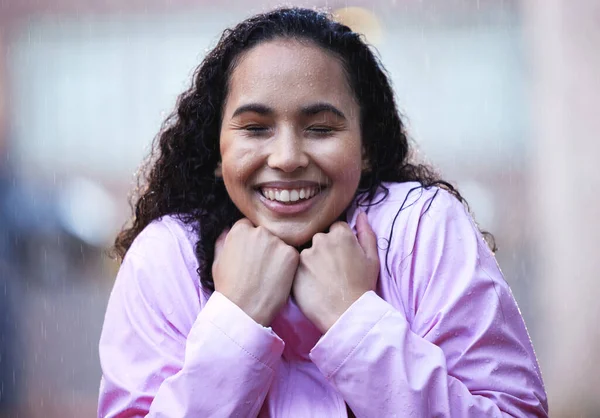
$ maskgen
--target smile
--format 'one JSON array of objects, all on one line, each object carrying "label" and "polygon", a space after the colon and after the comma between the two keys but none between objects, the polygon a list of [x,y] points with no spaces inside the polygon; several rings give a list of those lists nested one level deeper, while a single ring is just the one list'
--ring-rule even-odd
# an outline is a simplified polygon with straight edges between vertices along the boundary
[{"label": "smile", "polygon": [[327,186],[315,182],[303,181],[297,182],[276,182],[264,183],[256,187],[256,192],[264,206],[279,216],[296,216],[309,211],[323,199],[326,195]]},{"label": "smile", "polygon": [[283,203],[292,203],[310,199],[320,192],[318,187],[293,188],[292,189],[269,187],[263,187],[259,189],[261,193],[266,199]]}]

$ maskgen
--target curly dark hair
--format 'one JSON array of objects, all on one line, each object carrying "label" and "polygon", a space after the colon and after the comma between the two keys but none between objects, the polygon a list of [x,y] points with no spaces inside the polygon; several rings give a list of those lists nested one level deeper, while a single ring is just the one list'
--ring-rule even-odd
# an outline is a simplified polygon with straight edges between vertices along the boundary
[{"label": "curly dark hair", "polygon": [[114,252],[122,260],[137,235],[152,221],[168,214],[178,215],[184,222],[195,226],[198,238],[195,250],[199,264],[198,273],[203,287],[210,291],[214,290],[212,271],[215,241],[219,234],[243,216],[230,199],[222,180],[214,175],[220,159],[219,142],[223,110],[228,91],[230,77],[242,55],[258,44],[278,38],[308,41],[338,56],[360,108],[360,120],[363,145],[370,167],[362,173],[357,195],[364,194],[363,202],[370,202],[384,182],[418,182],[423,189],[435,186],[444,188],[466,205],[460,193],[450,184],[442,180],[431,167],[413,161],[409,140],[395,102],[394,93],[387,74],[378,57],[360,35],[323,12],[300,8],[281,8],[243,20],[232,29],[226,29],[215,48],[210,51],[196,70],[191,87],[178,98],[176,109],[167,119],[155,140],[152,153],[139,175],[137,193],[132,196],[133,218],[130,226],[124,228],[116,238]]}]

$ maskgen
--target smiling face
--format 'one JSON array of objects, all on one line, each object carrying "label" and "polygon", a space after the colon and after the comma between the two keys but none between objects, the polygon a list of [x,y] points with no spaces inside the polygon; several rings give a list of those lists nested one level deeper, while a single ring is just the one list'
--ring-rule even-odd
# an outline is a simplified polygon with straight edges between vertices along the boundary
[{"label": "smiling face", "polygon": [[242,213],[255,225],[264,227],[290,245],[300,246],[308,242],[317,233],[326,230],[345,210],[355,195],[361,175],[362,153],[359,114],[359,107],[349,86],[340,61],[330,53],[309,43],[279,39],[260,44],[244,54],[231,76],[229,91],[224,108],[220,137],[221,166],[222,176],[230,198]]}]

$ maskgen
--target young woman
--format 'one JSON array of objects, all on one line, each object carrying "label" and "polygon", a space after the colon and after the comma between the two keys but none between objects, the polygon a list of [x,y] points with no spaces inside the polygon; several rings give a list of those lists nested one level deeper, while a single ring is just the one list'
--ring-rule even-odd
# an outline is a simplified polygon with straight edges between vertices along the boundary
[{"label": "young woman", "polygon": [[123,260],[108,306],[99,349],[103,373],[100,392],[99,417],[240,417],[547,416],[547,401],[538,365],[521,315],[491,252],[465,207],[460,194],[426,167],[411,162],[408,142],[385,70],[359,35],[321,13],[303,9],[280,9],[248,19],[227,31],[198,68],[192,87],[181,96],[176,111],[167,121],[158,138],[158,148],[136,202],[133,223],[116,239],[116,250]]}]

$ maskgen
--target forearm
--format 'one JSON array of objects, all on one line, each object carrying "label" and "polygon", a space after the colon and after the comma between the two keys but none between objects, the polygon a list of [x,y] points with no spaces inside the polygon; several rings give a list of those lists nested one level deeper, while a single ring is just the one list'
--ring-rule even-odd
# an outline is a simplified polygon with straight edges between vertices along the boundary
[{"label": "forearm", "polygon": [[[330,382],[339,390],[358,417],[390,416],[412,412],[421,416],[461,417],[470,416],[547,416],[541,402],[535,395],[535,388],[521,387],[531,383],[519,380],[521,374],[493,376],[493,370],[502,359],[480,359],[481,364],[466,365],[464,370],[448,371],[444,350],[440,347],[413,333],[403,315],[370,291],[357,301],[319,342],[310,356]],[[522,368],[529,366],[524,364],[514,364]]]},{"label": "forearm", "polygon": [[270,331],[255,323],[222,295],[215,293],[198,316],[186,340],[183,359],[168,350],[162,350],[160,339],[152,338],[139,347],[139,337],[146,338],[138,333],[134,341],[128,341],[130,333],[106,335],[101,342],[101,356],[104,372],[99,405],[99,416],[113,417],[136,416],[164,417],[171,416],[202,416],[208,417],[235,416],[252,417],[258,414],[269,388],[283,349],[283,342]]}]

